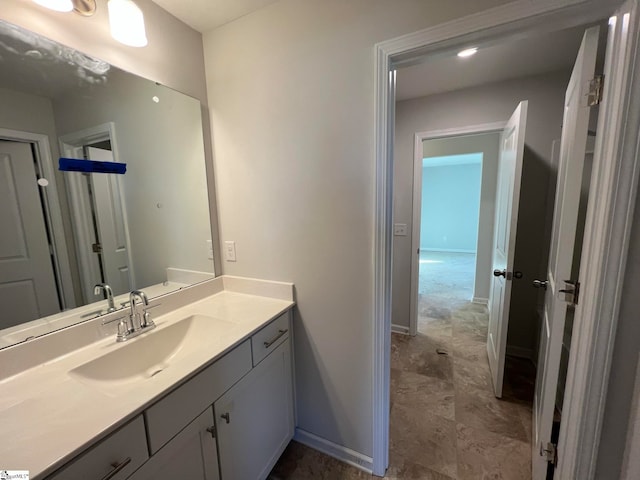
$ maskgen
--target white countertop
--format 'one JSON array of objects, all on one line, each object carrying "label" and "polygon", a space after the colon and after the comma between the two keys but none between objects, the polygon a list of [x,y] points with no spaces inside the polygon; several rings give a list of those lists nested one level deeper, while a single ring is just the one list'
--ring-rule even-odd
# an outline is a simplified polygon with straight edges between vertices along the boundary
[{"label": "white countertop", "polygon": [[[294,305],[292,285],[249,280],[227,277],[223,290],[170,312],[156,316],[151,312],[158,328],[124,343],[116,343],[115,334],[13,375],[0,381],[0,427],[3,439],[0,443],[0,469],[29,470],[31,478],[42,478],[64,464],[96,440],[105,436],[152,404],[175,386],[204,368],[250,336],[271,320]],[[71,370],[109,352],[125,347],[132,348],[145,337],[161,330],[190,315],[202,315],[223,321],[196,346],[180,357],[181,361],[160,374],[109,393],[94,387],[69,374]],[[256,294],[272,295],[281,285],[288,286],[292,296],[275,294],[276,298]],[[26,344],[30,348],[38,347],[35,340]]]}]

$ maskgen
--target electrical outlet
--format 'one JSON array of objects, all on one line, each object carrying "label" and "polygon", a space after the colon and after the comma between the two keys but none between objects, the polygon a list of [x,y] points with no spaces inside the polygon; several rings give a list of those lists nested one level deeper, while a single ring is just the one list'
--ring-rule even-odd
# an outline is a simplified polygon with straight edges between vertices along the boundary
[{"label": "electrical outlet", "polygon": [[214,259],[214,255],[212,241],[213,240],[210,239],[206,240],[207,250],[207,257],[209,260],[213,260]]},{"label": "electrical outlet", "polygon": [[236,260],[236,256],[235,241],[225,241],[225,260],[231,262],[235,262]]}]

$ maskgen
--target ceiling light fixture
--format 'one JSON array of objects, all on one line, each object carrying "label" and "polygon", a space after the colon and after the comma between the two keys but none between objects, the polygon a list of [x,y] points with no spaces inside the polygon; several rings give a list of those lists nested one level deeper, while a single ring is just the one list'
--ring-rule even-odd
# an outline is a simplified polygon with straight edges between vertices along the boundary
[{"label": "ceiling light fixture", "polygon": [[[145,47],[148,43],[144,20],[144,16],[141,10],[133,0],[108,0],[108,9],[110,29],[112,37],[119,42],[129,46],[138,47]],[[69,12],[73,11],[83,16],[90,16],[94,14],[96,10],[96,0],[32,0],[37,4],[49,9],[60,12]]]},{"label": "ceiling light fixture", "polygon": [[461,51],[456,55],[459,57],[460,57],[464,58],[469,57],[477,53],[478,49],[478,48],[473,47],[475,48],[469,48]]},{"label": "ceiling light fixture", "polygon": [[108,5],[109,19],[112,38],[126,45],[136,47],[142,47],[147,45],[147,40],[143,13],[133,0],[109,0]]}]

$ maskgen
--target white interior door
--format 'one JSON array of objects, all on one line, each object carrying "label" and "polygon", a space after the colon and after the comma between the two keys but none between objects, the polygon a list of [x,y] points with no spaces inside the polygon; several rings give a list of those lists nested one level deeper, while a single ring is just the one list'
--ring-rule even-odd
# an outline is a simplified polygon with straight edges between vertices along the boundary
[{"label": "white interior door", "polygon": [[[91,174],[96,224],[101,250],[104,281],[110,285],[115,296],[132,290],[131,281],[128,243],[127,239],[122,194],[118,174]],[[91,160],[110,162],[114,161],[112,151],[91,147],[87,147],[87,158]]]},{"label": "white interior door", "polygon": [[494,231],[493,254],[493,279],[490,292],[489,311],[489,321],[487,341],[487,350],[495,395],[500,398],[502,394],[511,291],[519,201],[525,138],[528,101],[522,101],[511,116],[501,135]]},{"label": "white interior door", "polygon": [[59,312],[60,307],[37,182],[33,156],[30,144],[10,141],[0,141],[0,223],[2,230],[0,237],[0,304],[9,309],[0,315],[0,329]]},{"label": "white interior door", "polygon": [[568,305],[567,298],[563,290],[572,289],[567,283],[571,279],[577,224],[588,133],[590,108],[587,104],[589,83],[594,75],[597,51],[599,27],[592,27],[585,31],[583,39],[566,93],[558,172],[549,264],[547,274],[544,311],[538,358],[536,385],[534,394],[532,460],[533,480],[546,480],[548,460],[546,450],[550,451],[551,433],[553,421],[563,336]]}]

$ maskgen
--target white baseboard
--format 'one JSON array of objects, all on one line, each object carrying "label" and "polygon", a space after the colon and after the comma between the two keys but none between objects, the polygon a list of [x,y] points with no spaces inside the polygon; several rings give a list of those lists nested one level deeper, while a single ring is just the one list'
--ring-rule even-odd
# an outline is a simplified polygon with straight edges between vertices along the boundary
[{"label": "white baseboard", "polygon": [[391,331],[395,333],[397,333],[409,335],[409,327],[404,326],[395,324],[391,324]]},{"label": "white baseboard", "polygon": [[295,429],[294,440],[309,447],[326,454],[341,461],[366,472],[372,475],[373,463],[372,458],[343,446],[330,441],[298,428]]},{"label": "white baseboard", "polygon": [[506,354],[515,357],[528,359],[534,362],[534,353],[532,349],[511,345],[507,345]]},{"label": "white baseboard", "polygon": [[478,297],[473,297],[472,299],[472,303],[477,304],[488,306],[489,300],[488,298]]},{"label": "white baseboard", "polygon": [[420,248],[420,252],[434,252],[455,253],[462,253],[475,254],[476,250],[459,249],[455,249],[433,248],[435,249],[427,248]]}]

